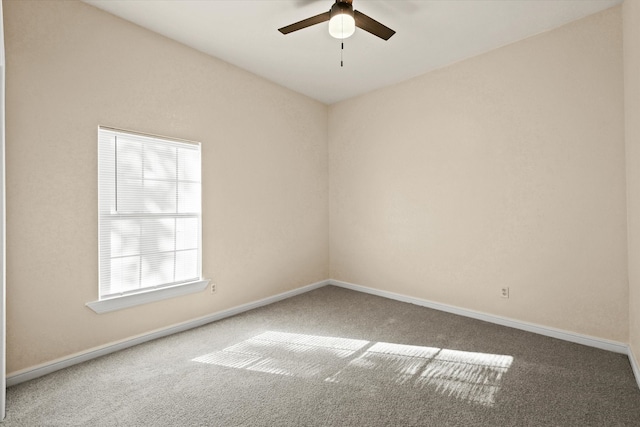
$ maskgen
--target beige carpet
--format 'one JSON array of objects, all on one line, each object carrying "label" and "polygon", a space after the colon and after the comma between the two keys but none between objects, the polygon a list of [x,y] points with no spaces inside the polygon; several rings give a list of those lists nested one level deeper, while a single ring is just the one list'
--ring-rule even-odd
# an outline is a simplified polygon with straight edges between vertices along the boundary
[{"label": "beige carpet", "polygon": [[461,426],[640,426],[640,394],[626,356],[335,287],[329,286],[187,332],[154,341],[49,375],[8,389],[6,426]]}]

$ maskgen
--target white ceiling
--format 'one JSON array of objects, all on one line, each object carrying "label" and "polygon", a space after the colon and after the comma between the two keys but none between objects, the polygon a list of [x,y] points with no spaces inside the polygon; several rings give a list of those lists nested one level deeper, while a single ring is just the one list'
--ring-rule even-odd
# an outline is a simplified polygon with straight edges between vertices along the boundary
[{"label": "white ceiling", "polygon": [[329,10],[334,0],[83,0],[87,3],[216,57],[327,104],[334,103],[382,87],[387,86],[556,27],[621,3],[620,0],[353,0],[354,8],[398,32],[388,42],[359,29],[345,42],[344,67],[340,67],[340,42],[328,34],[326,22],[284,36],[276,29]]}]

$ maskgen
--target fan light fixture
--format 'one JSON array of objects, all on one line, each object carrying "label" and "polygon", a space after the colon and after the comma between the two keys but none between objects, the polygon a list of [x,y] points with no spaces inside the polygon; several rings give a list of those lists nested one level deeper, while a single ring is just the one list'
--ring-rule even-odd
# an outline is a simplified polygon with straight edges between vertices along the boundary
[{"label": "fan light fixture", "polygon": [[336,0],[330,10],[278,29],[283,34],[288,34],[311,26],[329,21],[329,32],[332,37],[340,39],[348,38],[353,35],[357,27],[382,39],[387,40],[395,34],[395,31],[357,10],[354,10],[352,4],[353,0]]},{"label": "fan light fixture", "polygon": [[354,13],[352,5],[347,3],[337,2],[331,7],[331,17],[329,21],[329,32],[332,37],[339,39],[346,39],[354,34],[356,25],[355,24]]}]

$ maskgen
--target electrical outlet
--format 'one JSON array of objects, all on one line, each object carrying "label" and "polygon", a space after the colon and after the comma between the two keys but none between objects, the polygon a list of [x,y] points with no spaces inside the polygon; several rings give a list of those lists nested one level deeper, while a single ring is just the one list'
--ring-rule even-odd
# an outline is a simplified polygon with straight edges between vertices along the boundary
[{"label": "electrical outlet", "polygon": [[211,288],[210,291],[211,289],[211,294],[215,294],[217,291],[217,285],[215,283],[211,283],[210,288]]},{"label": "electrical outlet", "polygon": [[501,290],[501,297],[504,298],[509,298],[509,287],[502,287]]}]

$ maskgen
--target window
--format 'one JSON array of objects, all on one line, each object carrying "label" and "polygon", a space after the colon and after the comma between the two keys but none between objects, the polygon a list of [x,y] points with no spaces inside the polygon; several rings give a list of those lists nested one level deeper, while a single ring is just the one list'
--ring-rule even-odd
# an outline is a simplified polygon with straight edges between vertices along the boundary
[{"label": "window", "polygon": [[[208,285],[201,277],[201,161],[200,144],[149,136],[100,127],[98,133],[98,195],[99,225],[99,301],[87,305],[98,312],[92,305],[101,306],[101,301],[122,300],[116,309],[203,289]],[[170,290],[156,295],[151,291]],[[194,290],[183,286],[196,284]],[[146,294],[136,298],[124,297]]]}]

